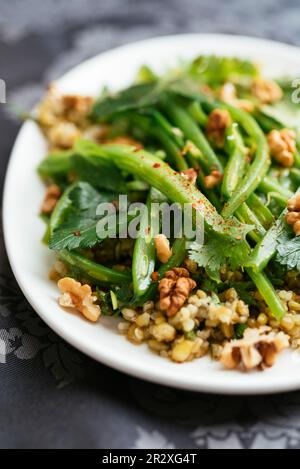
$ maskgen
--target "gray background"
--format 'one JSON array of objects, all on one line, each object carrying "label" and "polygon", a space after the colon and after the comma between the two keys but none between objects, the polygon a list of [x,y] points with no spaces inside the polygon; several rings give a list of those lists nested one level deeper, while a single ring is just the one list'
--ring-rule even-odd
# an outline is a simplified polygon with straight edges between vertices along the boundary
[{"label": "gray background", "polygon": [[[232,397],[212,396],[182,392],[151,384],[131,378],[92,361],[71,348],[48,329],[31,309],[19,290],[8,265],[1,236],[0,255],[0,347],[5,343],[6,355],[0,355],[0,447],[147,448],[274,448],[300,447],[300,392],[267,397]],[[0,0],[0,77],[6,81],[8,90],[8,103],[0,106],[0,184],[2,185],[9,153],[20,124],[15,116],[17,111],[28,109],[42,93],[46,84],[69,68],[87,58],[109,48],[143,38],[166,34],[190,32],[221,32],[266,37],[300,45],[300,6],[297,0],[222,1],[218,0],[107,0]]]}]

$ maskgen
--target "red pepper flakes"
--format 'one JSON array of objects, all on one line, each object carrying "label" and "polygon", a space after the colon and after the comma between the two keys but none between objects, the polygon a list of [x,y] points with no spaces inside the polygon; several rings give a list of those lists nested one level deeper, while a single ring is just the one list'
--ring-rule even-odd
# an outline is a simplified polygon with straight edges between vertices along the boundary
[{"label": "red pepper flakes", "polygon": [[157,280],[158,282],[159,275],[157,271],[154,271],[151,275],[151,279],[156,282]]},{"label": "red pepper flakes", "polygon": [[159,168],[161,165],[158,163],[154,163],[153,166],[153,168]]}]

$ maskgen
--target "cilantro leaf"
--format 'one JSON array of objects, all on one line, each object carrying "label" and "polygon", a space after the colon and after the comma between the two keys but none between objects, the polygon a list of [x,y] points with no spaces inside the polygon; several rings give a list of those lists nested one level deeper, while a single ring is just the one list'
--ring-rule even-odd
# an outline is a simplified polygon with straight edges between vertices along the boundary
[{"label": "cilantro leaf", "polygon": [[238,240],[225,238],[216,233],[210,232],[206,235],[205,243],[201,245],[194,243],[190,246],[189,257],[201,267],[205,268],[208,275],[214,280],[219,279],[219,274],[220,268],[226,265],[231,269],[235,270],[240,266],[244,264],[248,258],[250,250],[247,244],[242,240]]},{"label": "cilantro leaf", "polygon": [[[96,213],[97,206],[101,203],[113,201],[117,196],[113,193],[104,192],[100,193],[94,189],[91,185],[85,182],[78,182],[68,195],[71,204],[63,215],[51,236],[49,242],[50,249],[57,250],[67,249],[70,250],[80,248],[90,248],[104,239],[98,237],[96,229],[97,224],[100,218]],[[109,230],[106,230],[106,236],[109,236]]]},{"label": "cilantro leaf", "polygon": [[229,81],[234,82],[238,82],[241,80],[250,79],[258,75],[258,69],[253,62],[246,60],[242,60],[238,58],[226,57],[219,57],[212,55],[206,56],[199,56],[192,62],[188,69],[189,75],[200,81],[211,85],[216,86]]},{"label": "cilantro leaf", "polygon": [[281,264],[281,265],[286,266],[287,270],[291,270],[295,269],[300,272],[300,237],[294,237],[288,240],[286,238],[282,240],[282,242],[277,245],[277,254],[275,260]]}]

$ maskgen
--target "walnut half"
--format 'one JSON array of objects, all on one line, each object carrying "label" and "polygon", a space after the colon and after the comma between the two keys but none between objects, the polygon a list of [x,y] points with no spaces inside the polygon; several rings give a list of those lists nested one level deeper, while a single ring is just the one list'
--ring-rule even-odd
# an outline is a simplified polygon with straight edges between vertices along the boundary
[{"label": "walnut half", "polygon": [[289,338],[284,332],[274,333],[269,326],[263,326],[257,329],[252,329],[248,328],[245,332],[243,338],[239,340],[233,340],[225,345],[221,357],[220,361],[226,368],[231,369],[241,367],[247,370],[259,368],[271,367],[275,362],[278,353],[289,346]]},{"label": "walnut half", "polygon": [[210,174],[204,177],[204,184],[207,189],[211,189],[220,184],[223,178],[223,174],[220,171],[216,170],[212,170]]},{"label": "walnut half", "polygon": [[51,184],[47,189],[45,195],[41,208],[41,213],[46,214],[51,214],[54,209],[61,195],[61,191],[58,185],[54,184]]},{"label": "walnut half", "polygon": [[160,280],[158,288],[160,295],[160,309],[165,312],[170,317],[175,315],[183,305],[188,297],[190,293],[196,286],[196,282],[190,278],[189,273],[187,269],[178,267],[179,268],[174,268],[166,272],[164,277]]},{"label": "walnut half", "polygon": [[252,81],[251,89],[252,95],[264,104],[270,104],[279,100],[282,98],[282,91],[279,85],[275,82],[271,80],[261,79],[263,78],[258,78]]},{"label": "walnut half", "polygon": [[287,206],[288,212],[286,215],[286,222],[290,225],[292,225],[293,230],[297,237],[298,236],[300,235],[300,194],[297,194],[292,198],[288,200],[288,202]]},{"label": "walnut half", "polygon": [[231,117],[228,111],[224,109],[214,109],[209,115],[206,129],[208,137],[217,147],[223,147],[224,143],[224,138],[226,129],[230,126],[231,122]]},{"label": "walnut half", "polygon": [[290,129],[275,130],[275,129],[268,134],[267,138],[270,149],[271,156],[280,164],[285,167],[289,167],[293,166],[294,162],[294,156],[296,152],[296,135],[294,131]]},{"label": "walnut half", "polygon": [[71,308],[74,308],[81,312],[87,319],[93,322],[97,321],[101,313],[100,307],[98,305],[94,304],[98,297],[92,295],[91,287],[87,284],[83,285],[72,278],[68,277],[64,277],[58,281],[58,286],[62,294],[59,298],[59,302],[60,306]]}]

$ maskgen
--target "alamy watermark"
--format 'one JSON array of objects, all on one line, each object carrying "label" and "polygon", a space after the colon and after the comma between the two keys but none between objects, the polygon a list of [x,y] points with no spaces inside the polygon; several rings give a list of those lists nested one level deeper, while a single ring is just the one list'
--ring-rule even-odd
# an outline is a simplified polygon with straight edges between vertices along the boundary
[{"label": "alamy watermark", "polygon": [[293,103],[295,104],[299,104],[300,102],[300,78],[299,78],[292,80],[291,86],[294,90],[291,97]]},{"label": "alamy watermark", "polygon": [[154,202],[146,204],[139,202],[129,203],[127,195],[120,195],[117,201],[101,203],[97,206],[96,213],[98,220],[96,227],[97,236],[101,239],[108,238],[118,238],[122,239],[127,238],[136,239],[141,237],[147,240],[152,238],[159,234],[163,234],[168,238],[174,238],[173,239],[185,237],[188,241],[194,241],[198,244],[203,244],[204,232],[204,222],[202,214],[193,208],[192,204],[188,203],[181,205],[177,203],[170,204],[166,202]]},{"label": "alamy watermark", "polygon": [[0,79],[0,104],[5,104],[6,102],[6,84],[4,80],[2,79]]}]

